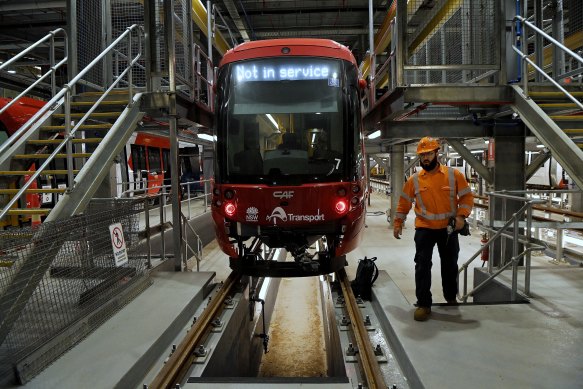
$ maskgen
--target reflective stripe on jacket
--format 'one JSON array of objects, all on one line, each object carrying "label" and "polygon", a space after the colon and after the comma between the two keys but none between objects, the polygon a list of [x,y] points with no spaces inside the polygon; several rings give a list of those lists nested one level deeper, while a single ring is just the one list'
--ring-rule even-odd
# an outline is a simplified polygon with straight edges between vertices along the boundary
[{"label": "reflective stripe on jacket", "polygon": [[446,228],[450,217],[460,215],[466,217],[470,215],[473,205],[473,195],[468,183],[463,175],[457,170],[440,164],[438,170],[434,173],[429,173],[424,170],[411,176],[406,183],[399,201],[394,224],[398,227],[402,224],[415,201],[415,228],[419,227],[435,229]]}]

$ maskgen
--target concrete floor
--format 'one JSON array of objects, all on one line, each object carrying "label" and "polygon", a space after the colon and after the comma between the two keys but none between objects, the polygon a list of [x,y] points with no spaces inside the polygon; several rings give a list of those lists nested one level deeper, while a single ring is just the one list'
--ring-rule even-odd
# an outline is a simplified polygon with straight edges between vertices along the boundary
[{"label": "concrete floor", "polygon": [[[403,356],[412,367],[425,388],[580,388],[583,381],[583,309],[583,268],[554,264],[549,257],[534,256],[531,286],[533,297],[530,304],[462,305],[456,307],[434,306],[431,320],[421,323],[413,320],[415,298],[414,289],[414,254],[412,214],[400,240],[394,239],[384,212],[390,203],[384,195],[373,194],[367,217],[367,228],[362,246],[348,255],[347,273],[354,278],[358,260],[365,256],[376,256],[381,275],[373,287],[379,306],[387,315],[387,324],[395,334],[393,341],[403,348]],[[120,358],[108,358],[107,355],[124,355],[126,360],[137,359],[143,347],[132,346],[115,339],[128,339],[128,331],[142,331],[141,337],[153,337],[147,327],[135,324],[146,317],[160,317],[152,308],[152,300],[157,310],[164,300],[177,302],[177,297],[193,292],[195,286],[185,280],[167,281],[162,277],[142,294],[90,336],[31,382],[25,387],[110,387],[121,378],[122,366],[131,366],[128,361],[123,365]],[[229,273],[226,257],[213,242],[205,247],[201,271],[216,272],[216,281],[224,280]],[[460,237],[460,263],[465,262],[479,247],[479,232],[473,231],[471,237]],[[432,291],[435,304],[443,302],[437,252],[435,252]],[[92,378],[88,382],[78,371],[78,364],[74,361],[89,361],[82,373]],[[108,350],[94,346],[99,339],[111,339]],[[90,363],[96,358],[101,358],[99,363]],[[521,275],[519,285],[525,279]],[[474,266],[481,266],[480,260]]]},{"label": "concrete floor", "polygon": [[[354,278],[357,260],[365,256],[378,256],[377,265],[383,272],[373,288],[379,304],[387,315],[389,323],[413,368],[426,388],[580,388],[583,381],[583,305],[581,301],[583,290],[583,268],[553,263],[548,256],[532,256],[531,290],[533,297],[530,304],[434,306],[431,319],[427,322],[417,322],[413,320],[415,298],[414,287],[414,242],[413,213],[409,218],[401,240],[395,240],[384,215],[370,216],[388,208],[388,199],[374,194],[367,219],[368,230],[362,245],[349,256],[348,274]],[[460,264],[470,258],[480,246],[478,231],[473,231],[471,237],[460,237]],[[432,288],[434,303],[444,302],[441,287],[438,253],[436,248],[433,259]],[[519,290],[523,284],[524,274],[519,271]],[[502,278],[509,282],[509,274],[504,273]],[[481,261],[477,260],[476,266],[481,266]],[[473,285],[470,277],[469,288]]]}]

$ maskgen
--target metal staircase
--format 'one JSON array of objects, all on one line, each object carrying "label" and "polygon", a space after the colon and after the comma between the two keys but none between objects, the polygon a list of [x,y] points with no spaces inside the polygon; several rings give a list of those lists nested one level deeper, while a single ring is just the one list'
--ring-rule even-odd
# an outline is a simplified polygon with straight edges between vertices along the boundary
[{"label": "metal staircase", "polygon": [[[513,44],[513,50],[521,57],[523,79],[520,85],[513,85],[514,95],[514,102],[511,106],[514,111],[519,114],[522,120],[544,145],[551,151],[553,156],[569,174],[571,178],[579,188],[583,188],[583,122],[583,85],[571,86],[561,82],[567,74],[558,74],[560,70],[554,69],[554,74],[549,75],[541,66],[533,61],[527,53],[527,44],[520,48]],[[536,36],[540,36],[551,42],[551,46],[557,52],[562,51],[578,64],[578,68],[570,72],[571,75],[580,75],[583,71],[583,58],[536,26],[521,16],[516,16],[515,20],[521,23],[524,31],[526,27]],[[546,85],[537,84],[529,85],[531,74],[536,78],[545,79]]]},{"label": "metal staircase", "polygon": [[[19,224],[15,218],[22,217],[26,222],[30,217],[34,224],[40,222],[40,216],[50,215],[46,220],[54,220],[81,212],[100,185],[115,157],[119,154],[134,130],[137,123],[145,113],[140,110],[141,94],[133,87],[132,68],[142,56],[140,48],[134,56],[128,56],[127,66],[121,70],[115,81],[101,92],[72,93],[86,74],[111,52],[119,51],[121,45],[128,42],[127,47],[131,47],[131,38],[140,43],[143,32],[139,26],[135,25],[129,28],[61,90],[19,130],[0,147],[0,180],[3,184],[0,194],[10,198],[0,206],[0,222],[5,215],[13,216],[9,223],[15,225]],[[42,195],[43,201],[36,200],[37,195]],[[18,206],[18,199],[27,206]],[[123,85],[129,85],[129,88],[119,89]]]}]

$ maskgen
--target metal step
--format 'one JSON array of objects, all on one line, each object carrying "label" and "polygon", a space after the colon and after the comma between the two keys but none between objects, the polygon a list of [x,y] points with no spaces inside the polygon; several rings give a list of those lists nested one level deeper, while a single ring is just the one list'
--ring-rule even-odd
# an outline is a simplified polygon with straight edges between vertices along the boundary
[{"label": "metal step", "polygon": [[[51,155],[49,154],[18,154],[13,156],[13,159],[46,159]],[[92,153],[73,153],[72,156],[74,158],[87,158],[91,157]],[[56,153],[55,158],[67,158],[67,154],[57,154]]]},{"label": "metal step", "polygon": [[[40,145],[59,144],[64,140],[62,139],[44,139],[42,140],[31,140],[27,141],[27,144],[34,145]],[[76,139],[72,139],[72,143],[75,144],[88,144],[90,143],[95,144],[100,142],[103,138],[74,138]]]},{"label": "metal step", "polygon": [[7,214],[10,215],[45,215],[49,214],[52,209],[48,208],[37,208],[25,209],[21,209],[15,208],[17,209],[10,209]]},{"label": "metal step", "polygon": [[542,108],[547,109],[562,109],[560,108],[567,109],[572,109],[570,108],[576,109],[580,107],[577,104],[573,103],[539,103],[541,104],[537,104]]},{"label": "metal step", "polygon": [[[47,188],[45,189],[27,189],[26,188],[25,193],[39,194],[48,193],[64,193],[66,190],[66,188]],[[13,194],[17,194],[18,193],[20,189],[0,189],[0,194],[7,195]]]},{"label": "metal step", "polygon": [[[34,171],[21,171],[23,170],[18,171],[14,170],[16,171],[0,171],[0,176],[16,176],[31,175],[35,173]],[[44,176],[51,175],[67,175],[69,171],[65,170],[45,170],[40,173],[40,175]],[[75,174],[79,173],[79,170],[73,170],[73,174]]]},{"label": "metal step", "polygon": [[[116,118],[120,116],[121,112],[94,112],[89,115],[89,118]],[[71,113],[71,118],[80,118],[85,117],[86,113],[79,112],[77,113]],[[66,118],[64,113],[60,114],[53,114],[52,117],[55,118],[62,119]]]},{"label": "metal step", "polygon": [[[528,96],[535,100],[544,99],[567,99],[565,94],[563,92],[535,91],[530,91]],[[574,97],[579,98],[583,98],[583,91],[579,92],[577,91],[568,92]]]},{"label": "metal step", "polygon": [[[104,100],[99,103],[99,106],[124,106],[128,104],[128,100]],[[71,106],[74,107],[90,107],[94,105],[97,99],[96,99],[92,101],[91,100],[87,101],[77,101],[71,102]]]},{"label": "metal step", "polygon": [[583,115],[549,115],[550,118],[555,121],[583,121]]},{"label": "metal step", "polygon": [[[101,124],[97,124],[81,125],[78,130],[80,131],[85,130],[109,130],[112,126],[114,124],[108,123],[105,123]],[[44,126],[39,129],[42,131],[64,131],[66,126],[62,125],[51,125],[49,126]]]},{"label": "metal step", "polygon": [[[99,97],[103,95],[103,92],[82,92],[77,95],[77,96],[82,97],[93,96],[97,96]],[[115,89],[111,91],[110,90],[109,95],[128,95],[128,90],[126,89]]]}]

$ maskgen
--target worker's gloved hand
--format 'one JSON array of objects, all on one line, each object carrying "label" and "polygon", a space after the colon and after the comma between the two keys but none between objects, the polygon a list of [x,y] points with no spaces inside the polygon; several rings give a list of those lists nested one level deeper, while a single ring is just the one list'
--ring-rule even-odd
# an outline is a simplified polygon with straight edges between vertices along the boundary
[{"label": "worker's gloved hand", "polygon": [[470,236],[471,234],[469,228],[469,226],[464,217],[458,215],[455,219],[455,230],[460,234],[458,235],[466,236]]},{"label": "worker's gloved hand", "polygon": [[455,226],[455,230],[458,231],[462,230],[466,223],[465,218],[461,216],[456,216]]},{"label": "worker's gloved hand", "polygon": [[396,239],[400,239],[400,235],[402,234],[402,225],[395,225],[394,227],[393,234]]}]

